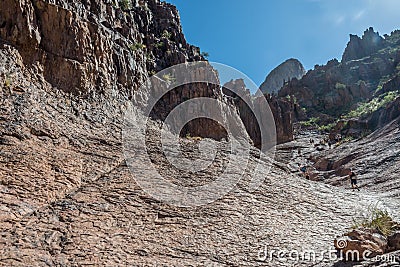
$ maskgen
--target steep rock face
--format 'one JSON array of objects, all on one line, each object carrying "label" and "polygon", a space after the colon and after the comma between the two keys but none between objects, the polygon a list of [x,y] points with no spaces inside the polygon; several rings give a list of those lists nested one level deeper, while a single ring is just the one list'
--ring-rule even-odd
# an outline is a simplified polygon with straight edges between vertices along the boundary
[{"label": "steep rock face", "polygon": [[399,33],[396,31],[389,36],[385,36],[384,42],[388,44],[386,48],[379,50],[368,50],[369,54],[358,60],[344,61],[340,62],[335,59],[330,61],[324,66],[317,66],[306,74],[302,79],[298,80],[295,79],[284,85],[277,95],[284,97],[288,95],[293,95],[297,100],[301,107],[305,108],[309,117],[326,115],[330,116],[332,120],[337,117],[346,113],[355,108],[357,103],[366,101],[372,98],[378,87],[384,83],[387,79],[396,75],[400,60],[399,39]]},{"label": "steep rock face", "polygon": [[[173,207],[152,198],[141,189],[126,165],[121,148],[121,114],[128,102],[118,95],[113,101],[99,94],[93,101],[82,98],[74,98],[54,88],[39,75],[26,68],[17,50],[9,46],[2,46],[0,50],[0,69],[10,71],[7,79],[1,76],[0,99],[0,121],[1,125],[0,152],[0,264],[6,266],[78,266],[83,265],[106,266],[150,266],[154,265],[181,266],[216,265],[255,266],[260,265],[260,252],[266,243],[273,248],[304,249],[304,244],[310,244],[305,248],[321,251],[332,245],[332,238],[345,230],[351,221],[379,201],[396,211],[400,204],[379,196],[350,194],[341,190],[295,177],[274,166],[270,170],[254,156],[250,158],[249,171],[242,173],[244,180],[225,197],[206,206],[192,209]],[[175,182],[189,186],[197,186],[205,183],[224,170],[229,157],[235,157],[221,142],[215,162],[199,175],[175,170],[169,166],[163,156],[156,133],[151,129],[149,140],[149,153],[155,164]],[[251,176],[254,164],[261,164],[261,168],[256,171],[266,178],[261,187],[252,194],[247,189],[247,177]],[[203,153],[189,153],[190,159],[202,159],[215,152],[209,148]],[[293,263],[275,261],[265,266],[293,266]],[[186,144],[184,153],[196,146],[195,142],[184,140]],[[138,172],[148,175],[146,165],[137,165]],[[239,165],[234,165],[229,174],[241,174]],[[299,266],[309,266],[309,262],[304,262]]]},{"label": "steep rock face", "polygon": [[[108,1],[89,1],[85,2],[73,1],[50,1],[37,0],[18,3],[14,1],[4,2],[5,9],[0,9],[0,36],[3,41],[16,47],[21,55],[23,63],[55,87],[67,93],[93,99],[100,94],[112,99],[117,95],[127,99],[131,99],[138,89],[152,74],[167,67],[186,62],[205,60],[200,55],[199,48],[187,44],[181,29],[178,12],[174,6],[157,0],[141,1],[127,1],[124,6],[123,1],[113,3]],[[183,101],[196,97],[208,97],[221,100],[220,90],[214,85],[219,84],[217,75],[207,68],[202,68],[196,75],[199,80],[206,79],[215,81],[213,85],[199,84],[177,88],[164,96],[155,108],[153,114],[156,119],[165,119],[167,113]],[[197,133],[201,132],[202,136],[219,137],[225,135],[221,128],[209,121],[200,120],[190,123],[186,129],[190,132]],[[146,95],[151,92],[139,92]],[[222,109],[215,112],[222,113]]]},{"label": "steep rock face", "polygon": [[370,28],[366,30],[361,38],[356,35],[350,34],[350,40],[346,48],[342,57],[342,62],[345,62],[353,60],[360,59],[364,57],[372,54],[385,47],[387,44],[384,39],[380,36],[378,32],[374,32],[374,30],[371,26]]},{"label": "steep rock face", "polygon": [[400,98],[397,98],[392,102],[380,109],[375,112],[373,112],[367,120],[368,127],[372,130],[372,131],[382,127],[396,119],[400,118]]},{"label": "steep rock face", "polygon": [[400,97],[389,103],[385,106],[361,118],[356,118],[345,121],[343,120],[339,121],[332,130],[329,135],[332,140],[339,134],[343,136],[349,136],[357,138],[366,134],[371,133],[381,128],[395,120],[399,120],[400,116]]},{"label": "steep rock face", "polygon": [[185,40],[179,22],[179,17],[175,8],[171,5],[154,0],[146,1],[133,1],[129,7],[121,7],[108,1],[46,1],[42,0],[26,1],[5,0],[1,6],[5,7],[0,10],[0,36],[2,40],[18,48],[25,64],[37,66],[39,72],[55,87],[76,94],[109,93],[122,92],[129,97],[138,85],[146,78],[148,71],[157,70],[176,64],[201,59],[198,48],[188,45]]},{"label": "steep rock face", "polygon": [[293,101],[291,101],[284,99],[278,98],[274,96],[270,95],[265,95],[266,98],[270,106],[275,119],[276,128],[277,132],[277,143],[279,144],[291,141],[294,139],[294,135],[293,124],[295,117],[296,106]]},{"label": "steep rock face", "polygon": [[[252,97],[242,78],[237,80],[233,80],[225,84],[223,88],[223,92],[226,96],[230,97],[237,108],[241,119],[251,139],[256,147],[260,147],[261,141],[260,129],[257,120],[252,111],[256,109],[258,104],[259,98],[265,97],[271,109],[275,122],[277,141],[279,144],[293,140],[293,129],[294,113],[295,107],[294,103],[286,99],[276,97],[271,95],[267,95],[255,97]],[[245,101],[229,90],[225,89],[226,87],[233,88],[238,92],[243,92],[243,95],[252,106],[250,108]]]},{"label": "steep rock face", "polygon": [[[227,122],[223,118],[226,111],[223,106],[224,100],[221,93],[218,74],[209,63],[205,61],[196,63],[195,67],[188,67],[185,65],[174,66],[174,68],[167,70],[168,74],[161,75],[161,79],[155,78],[149,79],[155,84],[150,88],[146,88],[152,91],[141,92],[145,97],[149,95],[154,96],[158,94],[151,90],[159,90],[163,87],[166,92],[155,104],[149,116],[155,120],[165,121],[172,111],[180,105],[190,100],[194,100],[187,108],[174,117],[176,125],[185,120],[187,113],[195,114],[203,114],[207,108],[207,113],[218,118],[222,121]],[[219,125],[210,119],[198,118],[187,123],[182,130],[181,136],[189,135],[199,137],[207,137],[219,140],[226,138],[227,132]],[[195,100],[200,98],[214,99],[221,105],[212,105],[205,107],[203,102]],[[175,86],[176,81],[184,81],[186,84]],[[172,81],[162,80],[165,75]],[[206,82],[189,82],[187,81],[208,81]],[[236,116],[238,121],[240,119]]]},{"label": "steep rock face", "polygon": [[285,83],[295,78],[300,80],[304,76],[306,72],[303,66],[299,60],[295,59],[288,59],[273,70],[269,73],[266,79],[260,87],[260,90],[264,93],[270,94],[277,93]]},{"label": "steep rock face", "polygon": [[[7,186],[11,183],[15,185],[3,198],[10,207],[15,203],[25,203],[27,210],[35,210],[63,196],[86,181],[91,181],[122,162],[121,139],[124,112],[131,104],[133,95],[152,72],[174,64],[202,59],[197,48],[187,44],[183,36],[176,9],[171,5],[157,1],[132,1],[132,6],[127,9],[107,1],[9,1],[5,0],[0,11],[0,54],[1,58],[0,73],[1,106],[0,111],[0,140],[1,152],[0,183]],[[206,84],[198,84],[186,88],[174,90],[162,98],[154,110],[154,117],[161,119],[180,102],[189,98],[202,96],[221,100],[220,89]],[[217,138],[226,135],[220,126],[207,120],[190,124],[189,131],[211,133],[204,136]],[[210,70],[204,67],[194,74],[200,79],[211,79],[218,84],[218,77]],[[35,190],[27,194],[15,194],[14,190],[24,190],[28,187]],[[220,115],[224,110],[216,108]]]}]

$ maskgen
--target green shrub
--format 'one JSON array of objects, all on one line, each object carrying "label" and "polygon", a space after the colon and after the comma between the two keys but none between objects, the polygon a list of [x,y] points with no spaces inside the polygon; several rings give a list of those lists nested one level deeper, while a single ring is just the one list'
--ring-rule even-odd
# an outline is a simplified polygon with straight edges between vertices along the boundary
[{"label": "green shrub", "polygon": [[313,117],[308,120],[309,121],[304,121],[300,122],[301,125],[305,127],[318,127],[318,123],[320,120],[320,118],[314,117]]},{"label": "green shrub", "polygon": [[140,43],[137,43],[133,44],[129,46],[131,50],[135,52],[136,51],[145,49],[146,47],[144,44]]},{"label": "green shrub", "polygon": [[207,52],[201,52],[201,56],[205,58],[206,59],[210,58],[209,57],[209,53]]},{"label": "green shrub", "polygon": [[399,97],[400,94],[399,91],[391,91],[374,98],[368,102],[362,103],[354,110],[350,111],[348,114],[343,116],[343,118],[347,119],[354,118],[360,118],[360,117],[368,115],[374,112],[380,108],[383,107],[392,102]]},{"label": "green shrub", "polygon": [[119,6],[120,6],[122,10],[126,11],[132,8],[132,5],[130,0],[119,0]]},{"label": "green shrub", "polygon": [[384,88],[383,87],[381,84],[379,84],[376,89],[375,92],[376,93],[377,93]]},{"label": "green shrub", "polygon": [[337,146],[350,142],[354,140],[354,137],[352,136],[348,136],[340,140],[337,144]]},{"label": "green shrub", "polygon": [[176,78],[171,74],[164,74],[163,76],[162,74],[162,79],[167,82],[170,83],[172,83],[176,81]]},{"label": "green shrub", "polygon": [[335,85],[335,89],[339,90],[343,90],[346,89],[346,85],[342,83],[337,82]]},{"label": "green shrub", "polygon": [[292,102],[292,100],[294,104],[297,104],[298,102],[296,96],[292,95],[286,95],[286,97],[287,101]]},{"label": "green shrub", "polygon": [[170,39],[172,37],[172,33],[171,33],[166,30],[164,30],[162,36],[163,38]]},{"label": "green shrub", "polygon": [[162,42],[159,42],[155,44],[154,45],[155,48],[159,48],[159,49],[163,47],[164,46],[164,42],[160,41]]},{"label": "green shrub", "polygon": [[386,237],[392,234],[394,230],[397,225],[387,211],[378,209],[376,205],[373,207],[369,207],[368,210],[368,214],[364,216],[364,217],[359,223],[355,220],[353,220],[353,224],[352,228],[356,229],[362,227],[371,229],[377,231]]},{"label": "green shrub", "polygon": [[4,86],[6,87],[10,87],[11,85],[11,80],[7,77],[4,82]]},{"label": "green shrub", "polygon": [[186,139],[194,141],[200,141],[204,138],[197,136],[192,137],[190,133],[187,133],[186,135]]},{"label": "green shrub", "polygon": [[147,60],[151,60],[151,61],[155,59],[153,54],[151,52],[147,52],[149,53],[146,53],[146,58]]},{"label": "green shrub", "polygon": [[393,91],[386,93],[383,97],[382,106],[383,106],[394,101],[399,95],[399,91]]},{"label": "green shrub", "polygon": [[323,125],[319,126],[318,129],[319,131],[324,132],[329,132],[335,127],[336,123],[329,123],[331,124]]}]

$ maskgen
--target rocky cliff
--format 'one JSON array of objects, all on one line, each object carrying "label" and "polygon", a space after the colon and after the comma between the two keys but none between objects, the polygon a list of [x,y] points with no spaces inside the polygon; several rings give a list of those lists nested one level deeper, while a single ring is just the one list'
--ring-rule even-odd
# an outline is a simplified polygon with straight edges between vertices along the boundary
[{"label": "rocky cliff", "polygon": [[285,83],[295,78],[300,80],[304,76],[306,72],[303,66],[299,60],[295,59],[288,59],[273,70],[267,76],[265,81],[261,84],[260,89],[263,93],[268,94],[276,94],[281,88]]},{"label": "rocky cliff", "polygon": [[[293,132],[293,124],[294,122],[296,105],[291,101],[287,99],[278,98],[269,94],[261,96],[251,96],[249,89],[247,89],[243,79],[236,80],[233,80],[227,83],[223,87],[223,92],[234,105],[238,108],[238,112],[243,123],[253,143],[256,147],[260,147],[261,143],[261,136],[260,127],[254,114],[253,111],[256,110],[261,98],[266,98],[275,120],[277,143],[284,143],[293,140],[294,137]],[[241,97],[226,88],[234,89],[235,92],[242,92]],[[251,103],[250,106],[246,103]]]},{"label": "rocky cliff", "polygon": [[386,47],[388,44],[385,39],[380,36],[378,32],[374,32],[374,30],[371,26],[370,28],[366,30],[361,38],[356,35],[350,34],[350,40],[346,48],[342,57],[342,62],[345,62],[362,58],[370,55]]},{"label": "rocky cliff", "polygon": [[[186,43],[180,24],[178,12],[174,6],[154,0],[152,1],[98,1],[80,2],[24,1],[20,2],[8,1],[4,3],[5,8],[0,11],[0,36],[3,43],[15,47],[21,56],[21,64],[29,68],[56,89],[77,96],[96,101],[99,96],[112,99],[116,97],[129,101],[140,85],[144,83],[148,77],[165,68],[181,63],[202,60],[199,49]],[[152,116],[157,119],[165,119],[168,112],[186,100],[197,97],[209,97],[221,100],[222,96],[218,86],[218,77],[208,77],[214,74],[206,72],[195,74],[198,80],[211,78],[215,85],[200,84],[188,86],[182,86],[171,91],[162,98],[155,108]],[[208,120],[198,120],[189,124],[185,131],[197,135],[221,138],[222,134],[220,127]],[[4,75],[13,76],[9,71]],[[167,77],[171,82],[175,77]]]},{"label": "rocky cliff", "polygon": [[[345,51],[344,56],[345,59],[341,62],[335,59],[330,61],[324,66],[317,66],[306,74],[301,80],[292,80],[279,91],[279,96],[284,97],[290,95],[294,96],[300,105],[306,110],[309,117],[319,117],[326,121],[333,121],[352,110],[356,109],[358,103],[368,101],[375,97],[375,92],[382,87],[385,83],[393,78],[397,75],[400,61],[399,38],[399,32],[395,31],[390,35],[385,36],[385,39],[378,37],[371,27],[364,35],[360,42],[366,48],[362,49],[358,46],[353,37]],[[363,55],[353,55],[350,47],[358,47],[354,50],[363,51]],[[345,61],[349,58],[359,58],[356,60]],[[382,42],[386,46],[374,46]]]},{"label": "rocky cliff", "polygon": [[41,75],[53,86],[66,92],[70,92],[76,95],[89,95],[98,93],[111,94],[119,93],[130,98],[139,84],[143,82],[150,72],[160,70],[168,66],[189,61],[201,60],[199,49],[187,44],[182,32],[177,11],[174,6],[154,0],[150,1],[45,1],[41,0],[29,1],[8,1],[3,1],[0,13],[0,36],[2,41],[17,48],[25,65],[35,68],[36,72]]}]

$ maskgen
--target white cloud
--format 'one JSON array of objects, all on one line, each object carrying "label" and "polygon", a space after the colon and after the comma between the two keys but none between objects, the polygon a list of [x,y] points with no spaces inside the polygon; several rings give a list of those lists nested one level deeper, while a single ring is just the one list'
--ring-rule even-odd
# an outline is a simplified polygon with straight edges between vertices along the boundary
[{"label": "white cloud", "polygon": [[335,19],[335,23],[336,25],[340,25],[344,23],[346,19],[346,17],[344,16],[337,16]]},{"label": "white cloud", "polygon": [[365,10],[361,10],[358,12],[353,16],[353,20],[356,21],[360,19],[366,14],[366,10],[364,9]]},{"label": "white cloud", "polygon": [[400,13],[400,0],[356,0],[352,1],[344,0],[333,0],[329,1],[321,0],[304,0],[310,2],[315,2],[316,7],[319,8],[318,15],[324,23],[330,24],[334,27],[344,27],[348,29],[349,32],[362,34],[361,28],[365,30],[368,27],[373,26],[375,30],[378,30],[382,33],[388,33],[395,29],[400,28],[400,22],[398,18]]},{"label": "white cloud", "polygon": [[377,8],[381,10],[390,11],[396,10],[397,12],[400,8],[400,1],[396,0],[378,0],[380,1],[373,0],[369,0],[369,6],[373,8]]}]

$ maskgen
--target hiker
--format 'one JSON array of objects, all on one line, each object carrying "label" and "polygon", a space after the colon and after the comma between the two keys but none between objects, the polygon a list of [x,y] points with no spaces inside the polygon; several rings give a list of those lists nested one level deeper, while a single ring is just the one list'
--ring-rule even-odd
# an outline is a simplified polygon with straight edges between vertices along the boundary
[{"label": "hiker", "polygon": [[351,182],[351,185],[353,189],[357,189],[359,192],[360,190],[357,184],[357,177],[355,173],[350,169],[349,173],[349,177]]},{"label": "hiker", "polygon": [[310,178],[310,176],[307,170],[307,166],[304,166],[300,168],[300,170],[308,181]]},{"label": "hiker", "polygon": [[329,149],[333,148],[332,147],[332,141],[330,139],[328,142]]}]

